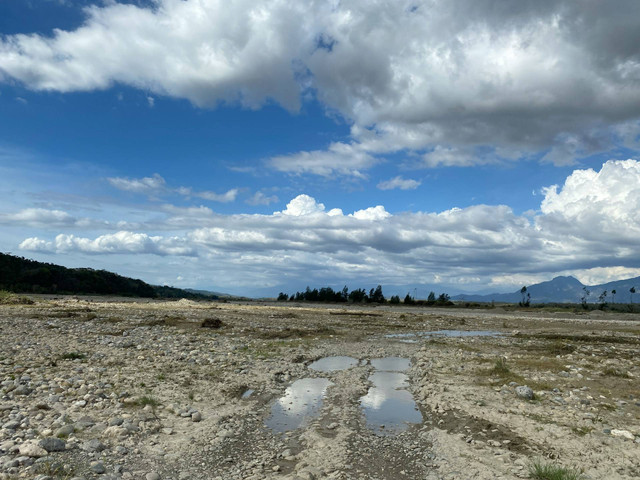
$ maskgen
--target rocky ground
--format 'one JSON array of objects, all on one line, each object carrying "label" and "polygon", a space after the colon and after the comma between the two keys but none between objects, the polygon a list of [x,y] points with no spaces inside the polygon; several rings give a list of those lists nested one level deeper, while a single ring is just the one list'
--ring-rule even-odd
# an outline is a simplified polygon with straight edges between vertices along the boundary
[{"label": "rocky ground", "polygon": [[[32,305],[0,305],[0,478],[169,479],[461,479],[528,478],[531,463],[554,464],[582,472],[584,479],[628,479],[640,477],[640,317],[593,312],[588,314],[523,311],[328,306],[138,301],[70,297],[39,299]],[[410,358],[409,387],[425,421],[395,435],[368,428],[359,401],[370,388],[371,359],[391,356]],[[331,381],[318,416],[302,427],[282,434],[265,427],[273,404],[296,379],[321,377]],[[345,354],[361,361],[356,366],[342,371],[320,372],[307,368],[314,359]],[[440,330],[493,331],[503,335],[455,337],[407,334]]]}]

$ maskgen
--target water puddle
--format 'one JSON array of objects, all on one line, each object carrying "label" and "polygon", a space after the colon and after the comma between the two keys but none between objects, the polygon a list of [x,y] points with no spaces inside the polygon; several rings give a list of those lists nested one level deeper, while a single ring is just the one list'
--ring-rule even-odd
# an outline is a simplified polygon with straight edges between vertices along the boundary
[{"label": "water puddle", "polygon": [[243,393],[241,397],[242,399],[246,399],[250,397],[254,392],[254,390],[252,389],[248,389]]},{"label": "water puddle", "polygon": [[352,357],[344,356],[334,356],[332,357],[325,357],[313,362],[309,366],[310,369],[322,372],[331,372],[345,370],[355,366],[359,364],[359,360]]},{"label": "water puddle", "polygon": [[371,359],[371,364],[375,369],[383,371],[392,371],[399,372],[407,370],[410,366],[410,360],[406,358],[398,357],[387,357],[383,358]]},{"label": "water puddle", "polygon": [[415,343],[419,339],[434,337],[448,337],[452,338],[471,337],[499,337],[505,334],[502,332],[478,330],[480,331],[445,330],[439,330],[437,331],[427,331],[411,333],[403,333],[389,334],[385,335],[385,338],[396,339],[409,343]]},{"label": "water puddle", "polygon": [[307,424],[309,420],[315,417],[319,414],[327,388],[333,383],[328,380],[321,378],[306,378],[295,381],[292,385],[286,389],[284,396],[279,399],[273,404],[270,417],[265,422],[266,426],[275,431],[280,433],[296,429]]},{"label": "water puddle", "polygon": [[385,435],[397,434],[407,429],[410,424],[418,424],[422,422],[422,416],[411,393],[405,389],[408,385],[408,376],[401,372],[407,370],[410,365],[409,359],[398,357],[386,357],[388,358],[372,359],[371,365],[378,370],[368,378],[373,385],[365,396],[361,397],[360,404],[364,412],[367,426],[378,434]]}]

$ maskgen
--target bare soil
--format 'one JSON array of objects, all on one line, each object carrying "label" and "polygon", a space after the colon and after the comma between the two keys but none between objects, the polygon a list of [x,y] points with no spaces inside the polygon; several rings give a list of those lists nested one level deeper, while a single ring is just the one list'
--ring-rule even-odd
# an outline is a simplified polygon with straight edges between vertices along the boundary
[{"label": "bare soil", "polygon": [[[627,314],[484,310],[263,303],[169,302],[70,297],[37,299],[34,305],[0,305],[0,478],[320,479],[460,479],[528,478],[531,462],[549,462],[575,469],[591,480],[640,478],[640,316]],[[409,387],[425,420],[399,434],[387,435],[367,427],[359,401],[369,388],[370,359],[395,356],[410,358]],[[299,429],[278,435],[264,425],[273,404],[296,379],[321,376],[332,381],[318,417]],[[307,365],[321,357],[345,355],[366,361],[347,370],[326,373],[310,370]],[[25,447],[50,437],[65,440],[64,449],[40,457],[24,455]],[[391,337],[386,335],[419,333],[439,330],[496,331],[500,336],[443,337],[426,335]],[[516,395],[517,386],[530,386],[535,396],[531,401]],[[105,449],[94,451],[88,441],[98,441]]]}]

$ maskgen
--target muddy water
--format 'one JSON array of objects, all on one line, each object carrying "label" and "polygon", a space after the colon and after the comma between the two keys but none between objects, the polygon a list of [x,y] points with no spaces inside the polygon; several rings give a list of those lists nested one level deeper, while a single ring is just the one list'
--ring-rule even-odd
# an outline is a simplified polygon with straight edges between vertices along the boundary
[{"label": "muddy water", "polygon": [[284,432],[305,426],[308,422],[319,414],[327,388],[333,383],[328,380],[321,378],[305,378],[296,381],[286,389],[284,396],[279,399],[273,404],[270,417],[265,422],[266,426],[276,432]]}]

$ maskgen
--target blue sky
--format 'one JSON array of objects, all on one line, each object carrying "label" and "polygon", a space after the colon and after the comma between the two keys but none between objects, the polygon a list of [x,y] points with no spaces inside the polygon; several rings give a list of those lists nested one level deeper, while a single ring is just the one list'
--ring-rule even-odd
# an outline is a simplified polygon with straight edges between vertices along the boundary
[{"label": "blue sky", "polygon": [[104,268],[155,283],[265,296],[321,285],[368,287],[381,283],[388,294],[410,291],[484,292],[508,291],[565,273],[591,284],[640,275],[637,241],[640,225],[640,5],[622,0],[614,11],[595,3],[470,1],[424,2],[264,2],[201,0],[111,1],[31,0],[0,3],[0,247],[3,251],[64,265]]}]

